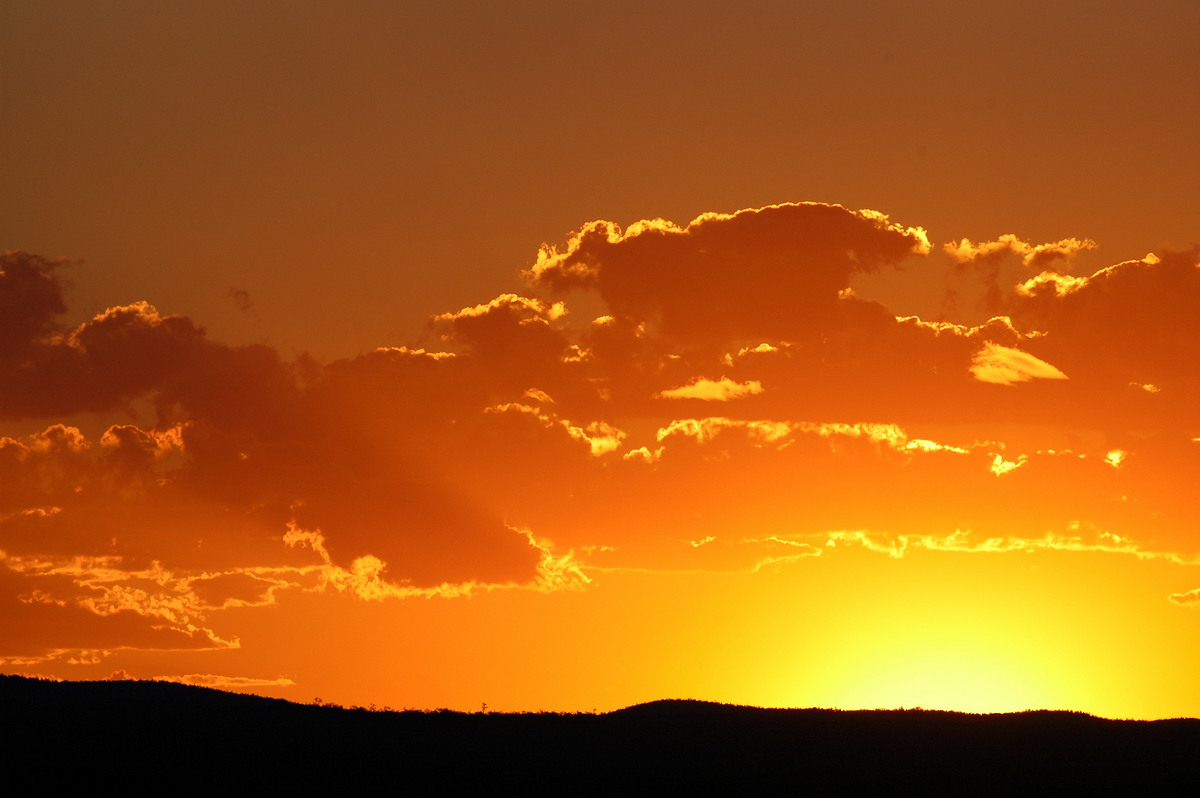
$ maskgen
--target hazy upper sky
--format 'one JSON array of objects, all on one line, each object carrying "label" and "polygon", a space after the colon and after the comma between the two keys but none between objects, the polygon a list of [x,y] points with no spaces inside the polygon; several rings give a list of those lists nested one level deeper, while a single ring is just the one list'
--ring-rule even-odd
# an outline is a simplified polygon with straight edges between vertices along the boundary
[{"label": "hazy upper sky", "polygon": [[7,670],[75,678],[164,676],[297,697],[416,706],[588,709],[676,695],[774,705],[914,705],[987,710],[1049,706],[1142,717],[1200,713],[1192,666],[1200,647],[1196,478],[1200,473],[1200,281],[1197,266],[1200,5],[1188,2],[746,2],[0,2],[0,251],[0,412],[0,661]]},{"label": "hazy upper sky", "polygon": [[[284,350],[334,358],[412,339],[426,316],[511,287],[514,271],[528,265],[537,248],[598,217],[624,224],[656,216],[684,222],[703,212],[809,199],[879,209],[942,240],[1015,234],[1035,241],[1091,236],[1114,261],[1194,243],[1198,63],[1190,57],[1200,13],[1193,3],[617,3],[6,2],[2,3],[3,221],[6,246],[87,263],[71,273],[76,307],[91,311],[145,296],[165,311],[191,314],[225,341],[270,341]],[[228,289],[248,291],[253,312],[241,314]]]}]

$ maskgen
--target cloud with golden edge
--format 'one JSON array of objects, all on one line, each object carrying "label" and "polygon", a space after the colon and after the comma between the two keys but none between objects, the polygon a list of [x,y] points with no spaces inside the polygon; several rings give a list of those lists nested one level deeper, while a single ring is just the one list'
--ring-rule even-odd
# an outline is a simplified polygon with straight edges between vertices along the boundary
[{"label": "cloud with golden edge", "polygon": [[1089,278],[1060,274],[1053,272],[1044,272],[1017,285],[1014,291],[1020,296],[1027,297],[1044,296],[1048,294],[1055,297],[1064,297],[1081,290],[1088,285]]},{"label": "cloud with golden edge", "polygon": [[[237,638],[224,639],[206,625],[207,610],[213,608],[193,590],[193,578],[153,561],[143,568],[129,568],[121,556],[30,557],[10,555],[0,550],[0,564],[10,579],[19,579],[19,601],[28,607],[42,605],[73,612],[81,621],[91,616],[97,625],[104,618],[123,619],[118,624],[132,631],[139,617],[154,630],[178,635],[176,647],[238,648]],[[273,583],[262,582],[268,597],[258,603],[270,603],[271,589],[287,583],[278,580]],[[116,643],[113,647],[127,647],[130,643]]]},{"label": "cloud with golden edge", "polygon": [[[910,438],[901,425],[875,422],[786,422],[767,420],[732,419],[718,416],[678,419],[657,431],[656,438],[659,443],[666,443],[673,439],[689,439],[701,444],[707,444],[723,435],[741,435],[756,446],[771,444],[784,447],[799,434],[813,435],[829,442],[831,449],[836,452],[848,445],[860,442],[907,455],[941,453],[965,455],[982,449],[991,453],[994,443],[976,443],[966,448],[922,438]],[[624,454],[625,459],[638,459],[651,462],[661,459],[663,448],[652,451],[644,446]],[[1026,461],[1026,455],[1020,455],[1019,462],[1003,467],[1002,471],[1009,470]],[[996,454],[997,462],[1004,463],[1003,458]],[[996,474],[998,466],[993,465],[992,470]]]},{"label": "cloud with golden edge", "polygon": [[[542,408],[520,403],[505,403],[484,408],[484,414],[517,414],[534,419],[546,429],[562,429],[572,439],[586,444],[592,456],[599,456],[616,451],[627,433],[603,421],[593,421],[581,427]],[[536,389],[530,389],[524,397],[543,404],[553,405],[554,401],[549,395]]]},{"label": "cloud with golden edge", "polygon": [[1192,590],[1180,593],[1175,593],[1168,596],[1169,601],[1180,606],[1200,610],[1200,587]]},{"label": "cloud with golden edge", "polygon": [[742,538],[740,544],[781,550],[785,553],[767,555],[756,558],[748,570],[749,573],[756,573],[765,569],[793,563],[806,559],[823,556],[822,549],[810,542],[798,540],[785,536],[774,535],[763,538]]},{"label": "cloud with golden edge", "polygon": [[1112,449],[1104,457],[1105,462],[1114,468],[1120,468],[1128,456],[1128,452],[1120,449]]},{"label": "cloud with golden edge", "polygon": [[988,342],[974,355],[969,371],[975,379],[983,382],[1002,385],[1012,385],[1034,379],[1066,380],[1068,376],[1052,365],[1030,354],[1017,349]]},{"label": "cloud with golden edge", "polygon": [[700,443],[707,443],[725,432],[735,432],[743,434],[757,445],[776,443],[788,437],[792,432],[793,427],[789,423],[760,420],[750,421],[715,416],[700,419],[692,418],[675,420],[657,431],[656,438],[660,443],[672,437],[690,438]]},{"label": "cloud with golden edge", "polygon": [[[284,677],[269,679],[251,677],[208,674],[195,674],[151,677],[151,681],[167,682],[227,690],[251,689],[277,687],[290,687],[296,685],[292,679]],[[114,675],[122,674],[124,679],[129,679],[128,674],[123,671],[117,671]]]},{"label": "cloud with golden edge", "polygon": [[783,340],[820,331],[840,323],[842,292],[849,287],[851,274],[868,272],[928,253],[930,246],[924,229],[893,224],[884,214],[872,210],[851,211],[841,206],[819,203],[785,203],[731,213],[705,213],[684,227],[661,219],[637,222],[624,229],[611,221],[592,221],[570,237],[563,248],[544,244],[527,276],[531,285],[562,293],[575,289],[597,290],[613,316],[651,324],[661,334],[672,339],[713,342],[747,338]]},{"label": "cloud with golden edge", "polygon": [[514,358],[538,361],[557,359],[566,347],[566,343],[552,325],[568,313],[564,302],[548,302],[507,292],[487,302],[434,316],[430,323],[433,328],[442,332],[443,341],[460,343],[476,355],[495,361],[499,366]]},{"label": "cloud with golden edge", "polygon": [[861,530],[837,530],[824,533],[825,546],[833,548],[839,545],[850,544],[894,558],[902,558],[910,547],[934,551],[973,553],[1000,553],[1046,551],[1089,552],[1126,555],[1141,560],[1160,560],[1183,566],[1200,566],[1200,557],[1187,557],[1176,552],[1148,550],[1132,540],[1116,534],[1097,529],[1093,525],[1078,521],[1068,524],[1066,533],[1048,531],[1039,537],[995,536],[980,539],[969,530],[957,529],[948,535],[916,535],[906,534],[890,535]]},{"label": "cloud with golden edge", "polygon": [[507,527],[512,533],[523,538],[538,556],[534,578],[524,583],[515,582],[491,583],[474,580],[428,586],[415,586],[404,580],[397,582],[387,579],[388,564],[377,556],[369,554],[356,558],[347,568],[334,563],[327,550],[325,537],[321,530],[303,530],[294,523],[289,523],[283,542],[289,546],[309,548],[322,558],[323,565],[319,567],[319,579],[311,589],[316,592],[329,591],[348,594],[365,601],[378,601],[418,597],[427,598],[451,598],[504,589],[526,589],[542,592],[583,589],[591,580],[582,569],[573,550],[556,553],[551,542],[537,537],[528,529]]},{"label": "cloud with golden edge", "polygon": [[1005,234],[993,241],[975,243],[966,238],[944,245],[944,249],[957,263],[967,263],[1000,256],[1011,253],[1020,257],[1023,266],[1030,268],[1042,268],[1051,261],[1060,259],[1067,260],[1081,252],[1096,249],[1097,243],[1089,239],[1068,238],[1055,242],[1033,245],[1012,234]]},{"label": "cloud with golden edge", "polygon": [[675,399],[697,399],[707,401],[727,401],[763,393],[763,388],[760,381],[755,380],[743,382],[736,382],[726,377],[716,380],[697,378],[689,383],[676,388],[664,390],[657,394],[658,398]]},{"label": "cloud with golden edge", "polygon": [[993,457],[989,470],[997,476],[1000,476],[1011,473],[1026,463],[1029,458],[1025,455],[1020,455],[1016,460],[1006,460],[1001,454],[996,453]]}]

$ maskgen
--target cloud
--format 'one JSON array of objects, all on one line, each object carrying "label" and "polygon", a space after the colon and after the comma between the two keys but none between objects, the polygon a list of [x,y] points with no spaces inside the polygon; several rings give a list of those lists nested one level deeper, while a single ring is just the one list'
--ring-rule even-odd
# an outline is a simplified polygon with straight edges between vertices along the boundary
[{"label": "cloud", "polygon": [[106,651],[131,648],[169,651],[221,649],[237,646],[237,640],[223,640],[210,630],[196,624],[178,595],[152,587],[145,574],[125,574],[114,561],[50,562],[5,556],[0,557],[0,604],[6,621],[0,634],[0,661],[30,664],[60,659],[98,661]]},{"label": "cloud", "polygon": [[[1200,250],[1168,252],[1110,266],[1083,278],[1046,271],[1016,287],[1013,297],[1013,321],[1045,332],[1042,349],[1075,378],[1082,378],[1107,392],[1123,389],[1131,383],[1156,386],[1164,395],[1174,391],[1180,402],[1200,399],[1200,378],[1190,366],[1200,358],[1200,318],[1194,309],[1200,305]],[[1178,413],[1183,409],[1173,401],[1159,402],[1158,412]]]},{"label": "cloud", "polygon": [[253,301],[249,292],[245,288],[230,287],[227,292],[226,295],[238,310],[244,313],[249,313],[253,308]]},{"label": "cloud", "polygon": [[55,261],[25,252],[7,251],[0,255],[0,362],[11,361],[26,354],[31,347],[54,331],[56,317],[66,312],[63,290],[57,278],[56,271],[64,265],[64,261]]},{"label": "cloud", "polygon": [[1172,594],[1168,597],[1171,602],[1180,606],[1197,609],[1200,609],[1200,587],[1186,592]]},{"label": "cloud", "polygon": [[[388,577],[399,583],[434,584],[458,580],[506,582],[537,579],[538,556],[489,511],[461,500],[451,478],[421,463],[438,457],[436,446],[418,455],[411,445],[463,407],[453,401],[463,370],[451,356],[401,349],[326,369],[304,361],[288,365],[269,347],[228,347],[206,341],[200,328],[181,317],[162,317],[145,302],[110,309],[64,335],[39,338],[0,402],[14,413],[29,406],[33,415],[103,408],[140,397],[153,401],[157,425],[113,424],[95,444],[74,427],[53,424],[41,433],[0,441],[0,467],[10,479],[0,488],[0,510],[58,507],[55,517],[16,516],[3,523],[0,545],[30,551],[50,539],[52,550],[121,551],[130,556],[157,557],[176,566],[207,569],[231,566],[231,559],[262,557],[270,565],[284,564],[290,556],[278,542],[289,519],[324,529],[333,558],[345,566],[368,554],[389,563]],[[468,309],[445,319],[468,344],[487,350],[495,341],[471,324],[507,314],[518,331],[538,326],[521,322],[554,315],[553,307],[507,299],[488,308]],[[597,421],[565,430],[593,446],[612,448],[617,432]],[[421,396],[430,369],[448,373],[434,396]],[[431,426],[420,411],[436,411],[438,421]],[[517,347],[512,356],[526,358],[530,349]],[[490,380],[476,379],[486,394]],[[373,411],[359,414],[365,401]]]},{"label": "cloud", "polygon": [[[431,316],[426,347],[386,347],[324,364],[262,346],[229,346],[208,339],[199,323],[134,300],[68,326],[59,264],[21,252],[4,255],[0,294],[0,362],[7,377],[0,395],[0,547],[5,553],[0,613],[16,619],[1,641],[0,656],[93,660],[109,650],[228,649],[227,611],[256,612],[302,591],[373,600],[462,596],[493,590],[587,589],[592,568],[648,567],[721,569],[740,545],[739,568],[822,554],[830,544],[946,550],[1151,551],[1150,540],[1185,557],[1200,511],[1190,499],[1200,398],[1197,253],[1164,253],[1081,275],[1073,271],[1092,243],[1080,238],[1033,246],[1012,235],[979,244],[964,240],[891,276],[921,283],[932,262],[955,265],[965,295],[994,292],[995,314],[924,319],[856,295],[849,281],[931,251],[926,234],[876,213],[806,202],[701,216],[689,224],[591,222],[560,247],[544,246],[526,277],[525,290]],[[864,538],[819,538],[828,529],[873,530]],[[1116,537],[1070,529],[1079,517]],[[596,319],[579,311],[595,300],[607,305]]]},{"label": "cloud", "polygon": [[748,337],[773,339],[812,334],[836,323],[838,293],[848,287],[851,273],[874,270],[930,250],[924,230],[892,224],[885,215],[872,211],[851,211],[836,205],[802,203],[776,205],[729,214],[702,214],[684,228],[661,219],[638,222],[623,230],[613,222],[593,221],[571,236],[564,248],[544,246],[528,275],[532,284],[560,292],[575,289],[595,289],[615,316],[655,325],[663,334],[678,340],[733,341]]},{"label": "cloud", "polygon": [[[626,434],[619,429],[603,421],[594,421],[584,426],[577,426],[553,413],[542,408],[521,403],[508,403],[484,408],[486,414],[512,414],[534,420],[543,427],[550,430],[559,429],[564,430],[570,439],[585,443],[593,456],[598,456],[612,452],[618,449]],[[526,395],[533,394],[535,400],[540,398],[549,399],[547,394],[532,388]]]},{"label": "cloud", "polygon": [[1010,385],[1035,379],[1066,380],[1067,376],[1052,365],[1018,349],[987,343],[974,357],[969,370],[976,379],[982,382],[1004,385]]},{"label": "cloud", "polygon": [[991,472],[997,476],[1008,474],[1025,464],[1028,460],[1027,456],[1023,455],[1014,460],[1007,460],[1000,454],[995,454],[990,468]]},{"label": "cloud", "polygon": [[432,585],[399,584],[386,578],[387,563],[372,554],[357,558],[347,568],[336,564],[329,555],[324,534],[319,530],[304,530],[292,525],[284,539],[288,545],[308,547],[320,555],[324,562],[316,589],[347,593],[367,601],[381,601],[387,599],[421,597],[456,598],[482,592],[519,587],[531,588],[544,592],[580,589],[591,581],[578,564],[573,551],[557,553],[549,541],[537,539],[529,530],[509,529],[521,537],[537,555],[536,577],[527,583],[463,580]]},{"label": "cloud", "polygon": [[[1007,536],[980,536],[969,530],[956,529],[953,533],[942,535],[889,535],[860,530],[841,530],[828,532],[824,543],[827,548],[850,544],[895,558],[902,558],[910,549],[985,554],[1044,551],[1071,552],[1091,552],[1126,555],[1141,560],[1161,560],[1180,565],[1200,565],[1200,559],[1183,556],[1175,552],[1148,549],[1135,542],[1114,534],[1097,530],[1079,522],[1072,522],[1065,533],[1047,532],[1037,537]],[[1179,603],[1175,596],[1182,596],[1185,603],[1191,601],[1188,594],[1177,594],[1171,599]]]},{"label": "cloud", "polygon": [[199,606],[206,610],[225,609],[236,607],[267,606],[276,603],[275,593],[281,589],[298,586],[295,573],[279,572],[272,573],[267,569],[258,569],[258,572],[235,571],[226,573],[204,574],[188,579],[187,583]]},{"label": "cloud", "polygon": [[1011,253],[1020,257],[1022,266],[1029,268],[1043,268],[1051,262],[1057,260],[1069,260],[1081,252],[1097,249],[1096,242],[1089,239],[1068,238],[1055,242],[1033,245],[1012,234],[1006,234],[993,241],[975,243],[966,238],[944,245],[944,249],[956,263],[964,264],[997,259]]},{"label": "cloud", "polygon": [[716,380],[698,378],[680,387],[661,391],[656,395],[661,398],[674,399],[698,399],[708,401],[728,401],[739,398],[761,394],[763,390],[761,382],[757,381],[736,382],[726,377]]},{"label": "cloud", "polygon": [[535,298],[529,298],[513,294],[502,294],[489,302],[434,316],[432,322],[433,326],[444,331],[446,339],[461,343],[475,353],[494,358],[516,354],[525,357],[552,358],[560,354],[564,346],[561,336],[554,331],[551,324],[566,313],[565,303],[547,303]]},{"label": "cloud", "polygon": [[1104,461],[1115,468],[1121,467],[1128,455],[1128,452],[1120,449],[1112,449],[1104,456]]},{"label": "cloud", "polygon": [[0,400],[0,418],[44,418],[54,415],[111,410],[164,385],[186,364],[205,354],[204,332],[182,316],[161,317],[149,304],[141,302],[127,306],[113,307],[64,334],[29,341],[19,362],[10,363],[8,389]]},{"label": "cloud", "polygon": [[[160,681],[227,690],[254,689],[277,687],[290,687],[295,685],[294,680],[284,677],[269,679],[251,677],[193,673],[184,675],[166,676],[158,676],[152,677],[152,681]],[[129,678],[125,671],[120,671],[124,678]]]},{"label": "cloud", "polygon": [[757,445],[776,443],[788,437],[793,431],[791,424],[763,420],[747,421],[714,416],[698,419],[694,418],[674,420],[667,426],[659,429],[656,434],[657,441],[661,443],[674,437],[690,438],[699,443],[705,443],[713,440],[720,436],[737,435]]}]

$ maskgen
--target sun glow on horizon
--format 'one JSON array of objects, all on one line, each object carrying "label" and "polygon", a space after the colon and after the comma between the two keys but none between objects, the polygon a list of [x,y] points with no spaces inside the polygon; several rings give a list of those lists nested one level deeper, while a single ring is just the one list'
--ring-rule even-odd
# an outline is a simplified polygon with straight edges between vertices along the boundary
[{"label": "sun glow on horizon", "polygon": [[1021,663],[1006,652],[970,650],[951,644],[941,648],[920,645],[892,655],[877,664],[848,669],[841,680],[829,690],[830,704],[842,709],[919,708],[978,713],[1014,712],[1030,709],[1053,708],[1054,697],[1028,663]]}]

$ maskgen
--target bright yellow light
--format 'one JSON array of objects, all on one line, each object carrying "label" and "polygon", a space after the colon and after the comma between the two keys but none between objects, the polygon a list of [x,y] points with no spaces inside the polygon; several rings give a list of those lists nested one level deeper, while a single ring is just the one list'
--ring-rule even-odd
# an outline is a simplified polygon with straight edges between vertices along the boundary
[{"label": "bright yellow light", "polygon": [[979,650],[961,649],[949,646],[940,650],[913,650],[897,655],[891,659],[863,665],[847,673],[845,678],[833,688],[835,705],[844,708],[920,708],[982,713],[1019,711],[1047,706],[1047,695],[1028,670],[1010,658]]},{"label": "bright yellow light", "polygon": [[830,562],[847,568],[840,583],[821,585],[822,591],[836,599],[804,645],[805,668],[779,674],[779,690],[790,694],[781,701],[792,705],[866,709],[904,707],[987,713],[1074,707],[1063,689],[1081,678],[1079,669],[1071,666],[1078,645],[1062,627],[1063,619],[1045,612],[1045,596],[1059,581],[1032,566],[1035,560],[1021,556],[911,552],[902,559],[864,556],[871,553],[846,551]]}]

